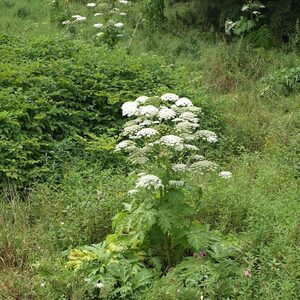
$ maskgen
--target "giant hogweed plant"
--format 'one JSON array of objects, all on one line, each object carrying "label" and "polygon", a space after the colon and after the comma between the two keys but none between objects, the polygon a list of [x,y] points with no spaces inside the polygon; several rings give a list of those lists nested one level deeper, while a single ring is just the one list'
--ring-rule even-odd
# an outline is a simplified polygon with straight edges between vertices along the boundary
[{"label": "giant hogweed plant", "polygon": [[128,299],[134,294],[136,298],[151,282],[154,276],[162,275],[179,262],[185,257],[205,249],[210,241],[210,235],[206,226],[197,220],[196,214],[200,207],[202,199],[202,192],[201,187],[205,173],[216,169],[217,165],[202,156],[198,147],[200,142],[213,143],[217,142],[217,137],[214,132],[202,129],[200,119],[201,109],[197,107],[187,98],[179,98],[176,94],[169,93],[159,97],[152,97],[142,96],[133,101],[124,103],[122,107],[123,116],[131,118],[124,126],[123,139],[115,148],[115,152],[125,154],[128,158],[129,163],[136,165],[136,170],[132,175],[136,181],[134,188],[128,191],[128,200],[124,205],[124,210],[118,213],[113,220],[113,232],[100,244],[73,250],[69,254],[69,266],[78,269],[85,269],[88,273],[88,280],[99,290],[100,296],[106,299]]}]

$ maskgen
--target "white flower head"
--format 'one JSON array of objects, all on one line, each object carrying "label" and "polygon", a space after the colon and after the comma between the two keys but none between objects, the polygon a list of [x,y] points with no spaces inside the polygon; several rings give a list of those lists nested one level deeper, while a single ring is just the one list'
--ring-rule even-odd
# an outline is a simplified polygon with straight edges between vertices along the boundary
[{"label": "white flower head", "polygon": [[125,140],[116,145],[115,150],[116,152],[121,151],[131,151],[136,149],[136,143],[133,141],[129,140]]},{"label": "white flower head", "polygon": [[163,187],[163,186],[162,182],[160,178],[154,175],[148,174],[142,176],[137,180],[136,187],[137,188],[138,188],[153,189],[151,188],[158,189]]},{"label": "white flower head", "polygon": [[171,109],[166,107],[163,107],[159,110],[158,117],[161,120],[168,120],[172,119],[176,117],[176,113],[175,111]]},{"label": "white flower head", "polygon": [[89,3],[85,6],[90,7],[95,7],[96,5],[96,3]]},{"label": "white flower head", "polygon": [[171,93],[167,93],[161,96],[161,100],[168,102],[174,102],[178,100],[179,98],[179,96],[175,94]]},{"label": "white flower head", "polygon": [[121,22],[117,23],[116,23],[113,25],[117,28],[121,28],[125,25]]},{"label": "white flower head", "polygon": [[218,141],[218,139],[216,133],[208,130],[201,130],[197,132],[197,135],[204,140],[210,143],[214,143]]},{"label": "white flower head", "polygon": [[133,195],[139,192],[138,191],[137,189],[132,189],[128,191],[127,194],[129,195]]},{"label": "white flower head", "polygon": [[71,24],[71,21],[67,20],[62,22],[63,25],[67,25]]},{"label": "white flower head", "polygon": [[196,114],[192,112],[184,112],[180,114],[179,118],[186,121],[196,123],[200,122],[199,121],[199,120]]},{"label": "white flower head", "polygon": [[205,157],[201,155],[193,155],[192,158],[192,160],[196,161],[200,161],[205,160]]},{"label": "white flower head", "polygon": [[124,12],[120,12],[119,15],[122,16],[126,16],[128,14]]},{"label": "white flower head", "polygon": [[197,151],[200,149],[194,145],[188,144],[184,144],[184,148],[192,151]]},{"label": "white flower head", "polygon": [[132,125],[124,127],[123,134],[125,136],[129,135],[129,136],[134,134],[138,132],[140,129],[141,131],[141,126],[136,124],[135,124],[133,125]]},{"label": "white flower head", "polygon": [[95,36],[99,37],[105,34],[102,32],[100,32],[95,34],[97,35]]},{"label": "white flower head", "polygon": [[86,21],[87,18],[82,16],[81,16],[77,18],[72,22],[81,22]]},{"label": "white flower head", "polygon": [[136,133],[136,138],[151,137],[159,134],[160,133],[156,130],[152,128],[144,128],[142,129]]},{"label": "white flower head", "polygon": [[95,287],[100,289],[105,286],[104,285],[102,282],[100,282],[96,284],[95,283]]},{"label": "white flower head", "polygon": [[180,188],[184,187],[185,183],[185,181],[181,180],[170,180],[169,183],[169,185],[175,188]]},{"label": "white flower head", "polygon": [[163,145],[167,146],[172,147],[176,150],[182,150],[183,148],[183,139],[178,136],[174,135],[164,135],[166,136],[162,136],[158,142]]},{"label": "white flower head", "polygon": [[185,122],[181,122],[175,125],[175,127],[178,132],[185,133],[190,133],[192,132],[200,126],[198,124],[187,121],[183,121]]},{"label": "white flower head", "polygon": [[98,28],[99,29],[103,27],[103,24],[99,23],[97,23],[93,25],[94,28]]},{"label": "white flower head", "polygon": [[157,115],[159,111],[155,106],[151,105],[148,105],[140,107],[139,112],[139,114],[143,116],[150,117],[150,118],[156,116],[157,116]]},{"label": "white flower head", "polygon": [[187,165],[182,163],[177,163],[179,164],[175,164],[172,166],[172,170],[175,172],[183,172],[187,169]]},{"label": "white flower head", "polygon": [[119,0],[120,5],[121,4],[125,4],[125,5],[130,3],[130,1],[124,0]]},{"label": "white flower head", "polygon": [[219,176],[225,179],[228,179],[232,177],[232,173],[229,171],[223,171],[219,173]]},{"label": "white flower head", "polygon": [[79,15],[73,15],[72,18],[77,19],[77,18],[81,18],[83,16]]},{"label": "white flower head", "polygon": [[139,104],[143,104],[150,98],[147,96],[142,96],[138,97],[135,101],[136,102]]},{"label": "white flower head", "polygon": [[95,17],[103,15],[103,13],[95,13],[94,15]]},{"label": "white flower head", "polygon": [[176,106],[181,107],[186,107],[193,106],[193,104],[191,100],[185,97],[178,99],[175,103]]},{"label": "white flower head", "polygon": [[132,101],[127,101],[129,102],[125,102],[122,106],[122,114],[123,116],[127,116],[129,117],[137,114],[138,110],[138,105],[137,103]]},{"label": "white flower head", "polygon": [[217,168],[217,164],[216,164],[213,162],[206,160],[199,160],[201,161],[197,161],[190,165],[189,170],[196,173],[198,172],[203,173],[205,171],[213,171]]}]

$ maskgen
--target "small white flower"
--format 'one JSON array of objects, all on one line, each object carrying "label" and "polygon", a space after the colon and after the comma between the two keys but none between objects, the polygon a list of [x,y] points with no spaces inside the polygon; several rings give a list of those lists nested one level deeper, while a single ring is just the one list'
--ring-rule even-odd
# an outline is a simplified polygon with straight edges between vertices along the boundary
[{"label": "small white flower", "polygon": [[119,0],[120,5],[121,4],[125,4],[125,5],[130,3],[130,1],[124,0]]},{"label": "small white flower", "polygon": [[160,133],[156,130],[152,128],[144,128],[142,129],[136,133],[136,138],[149,137],[155,136],[156,135]]},{"label": "small white flower", "polygon": [[100,282],[96,284],[95,287],[100,289],[105,286],[104,285],[102,282],[101,282]]},{"label": "small white flower", "polygon": [[71,21],[67,20],[62,22],[63,25],[67,25],[71,24]]},{"label": "small white flower", "polygon": [[200,122],[199,121],[199,120],[196,114],[192,112],[182,112],[184,113],[180,114],[179,118],[186,121],[196,123]]},{"label": "small white flower", "polygon": [[99,23],[97,23],[93,25],[94,28],[98,28],[99,29],[103,27],[103,24]]},{"label": "small white flower", "polygon": [[207,171],[212,171],[216,169],[217,167],[217,165],[213,162],[206,160],[200,160],[202,161],[197,161],[190,165],[189,170],[196,173],[200,171],[200,172]]},{"label": "small white flower", "polygon": [[135,101],[136,102],[139,104],[143,104],[150,98],[147,96],[142,96],[138,97]]},{"label": "small white flower", "polygon": [[166,107],[163,107],[159,110],[158,117],[160,120],[168,120],[172,119],[176,117],[176,112],[171,109]]},{"label": "small white flower", "polygon": [[82,22],[86,20],[87,18],[82,16],[77,18],[73,21],[76,22]]},{"label": "small white flower", "polygon": [[194,155],[193,157],[192,155],[192,160],[196,161],[200,161],[205,160],[204,156],[200,155]]},{"label": "small white flower", "polygon": [[95,7],[96,5],[96,3],[89,3],[85,6],[90,7]]},{"label": "small white flower", "polygon": [[80,15],[73,15],[72,18],[76,18],[75,19],[83,17]]},{"label": "small white flower", "polygon": [[41,287],[45,287],[46,283],[44,282],[43,281],[40,285]]},{"label": "small white flower", "polygon": [[179,136],[171,135],[164,135],[166,136],[162,136],[158,142],[163,145],[171,147],[174,147],[175,150],[182,150],[183,148],[183,140]]},{"label": "small white flower", "polygon": [[138,132],[140,130],[141,130],[142,127],[139,125],[133,125],[125,127],[124,126],[123,135],[125,136],[129,135],[129,136],[134,134]]},{"label": "small white flower", "polygon": [[232,173],[229,171],[223,171],[219,173],[219,176],[225,179],[228,179],[232,177]]},{"label": "small white flower", "polygon": [[124,34],[117,34],[116,37],[122,38],[123,36],[124,38]]},{"label": "small white flower", "polygon": [[161,98],[163,101],[170,102],[174,102],[178,100],[179,98],[179,96],[175,94],[171,93],[167,93],[163,95],[162,94]]},{"label": "small white flower", "polygon": [[189,144],[184,144],[184,148],[192,151],[198,151],[199,149],[199,148],[193,145]]},{"label": "small white flower", "polygon": [[200,138],[201,138],[206,141],[210,143],[214,143],[218,141],[218,139],[216,133],[208,130],[201,130],[196,133]]},{"label": "small white flower", "polygon": [[176,125],[175,127],[178,132],[185,133],[191,133],[196,129],[198,129],[196,128],[200,126],[198,124],[187,121],[183,121],[185,122],[181,122],[177,124]]},{"label": "small white flower", "polygon": [[103,15],[103,13],[95,13],[94,15],[95,17]]},{"label": "small white flower", "polygon": [[124,16],[128,15],[126,14],[128,13],[122,12],[120,13],[119,14],[119,15]]},{"label": "small white flower", "polygon": [[151,105],[148,105],[140,107],[139,112],[140,115],[148,117],[153,117],[157,115],[159,111],[155,106]]},{"label": "small white flower", "polygon": [[116,153],[118,151],[131,151],[135,149],[136,149],[136,145],[135,142],[134,142],[130,140],[125,140],[116,145],[115,149]]},{"label": "small white flower", "polygon": [[172,170],[175,172],[184,172],[186,170],[187,166],[185,164],[179,163],[178,164],[174,164],[172,167]]},{"label": "small white flower", "polygon": [[193,106],[193,103],[187,98],[183,97],[183,98],[178,99],[175,103],[176,106],[181,107],[186,107]]},{"label": "small white flower", "polygon": [[96,33],[96,37],[97,35],[98,37],[104,35],[104,33],[102,32],[98,32],[100,33]]},{"label": "small white flower", "polygon": [[123,116],[127,116],[129,117],[135,115],[136,115],[139,110],[138,111],[138,106],[136,102],[130,101],[126,102],[122,105],[122,114]]},{"label": "small white flower", "polygon": [[115,23],[114,26],[118,28],[121,28],[125,25],[121,22],[117,23]]},{"label": "small white flower", "polygon": [[146,175],[144,175],[139,178],[136,184],[136,188],[141,188],[152,189],[150,188],[158,189],[163,187],[163,186],[162,182],[160,178],[154,175],[148,174]]},{"label": "small white flower", "polygon": [[132,189],[130,190],[129,190],[127,194],[129,195],[133,195],[139,192],[138,191],[137,189]]},{"label": "small white flower", "polygon": [[175,188],[181,188],[185,185],[185,181],[181,180],[170,180],[169,183],[169,185]]}]

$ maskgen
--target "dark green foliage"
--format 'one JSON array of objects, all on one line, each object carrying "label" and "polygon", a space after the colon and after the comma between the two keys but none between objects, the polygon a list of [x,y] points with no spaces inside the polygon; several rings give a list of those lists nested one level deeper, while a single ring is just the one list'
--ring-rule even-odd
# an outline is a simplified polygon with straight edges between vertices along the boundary
[{"label": "dark green foliage", "polygon": [[110,51],[106,48],[88,46],[83,42],[71,40],[67,37],[40,38],[24,44],[24,41],[3,36],[0,51],[1,62],[0,75],[1,92],[0,115],[1,120],[0,131],[1,138],[0,147],[0,184],[7,180],[13,180],[21,184],[27,183],[39,177],[48,170],[44,167],[46,162],[53,156],[53,145],[55,141],[60,141],[75,135],[81,136],[88,133],[113,135],[118,133],[121,123],[120,105],[125,101],[132,100],[135,96],[145,93],[150,95],[162,89],[167,89],[168,85],[172,85],[168,68],[164,67],[162,61],[150,57],[130,58],[122,51]]}]

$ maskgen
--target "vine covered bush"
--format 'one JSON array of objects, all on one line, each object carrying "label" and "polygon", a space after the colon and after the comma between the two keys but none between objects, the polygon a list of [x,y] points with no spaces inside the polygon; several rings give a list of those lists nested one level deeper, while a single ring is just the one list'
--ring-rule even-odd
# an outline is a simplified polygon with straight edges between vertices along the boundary
[{"label": "vine covered bush", "polygon": [[120,110],[121,104],[142,92],[152,94],[172,86],[171,71],[158,57],[143,56],[139,58],[132,58],[128,56],[121,50],[112,51],[105,47],[95,47],[78,40],[72,40],[65,36],[44,37],[25,42],[24,40],[3,35],[1,39],[0,56],[0,96],[1,100],[0,113],[0,185],[7,181],[14,181],[20,186],[27,184],[48,171],[45,164],[54,156],[54,142],[65,140],[75,135],[82,136],[90,133],[100,135],[112,136],[118,133],[122,124]]}]

